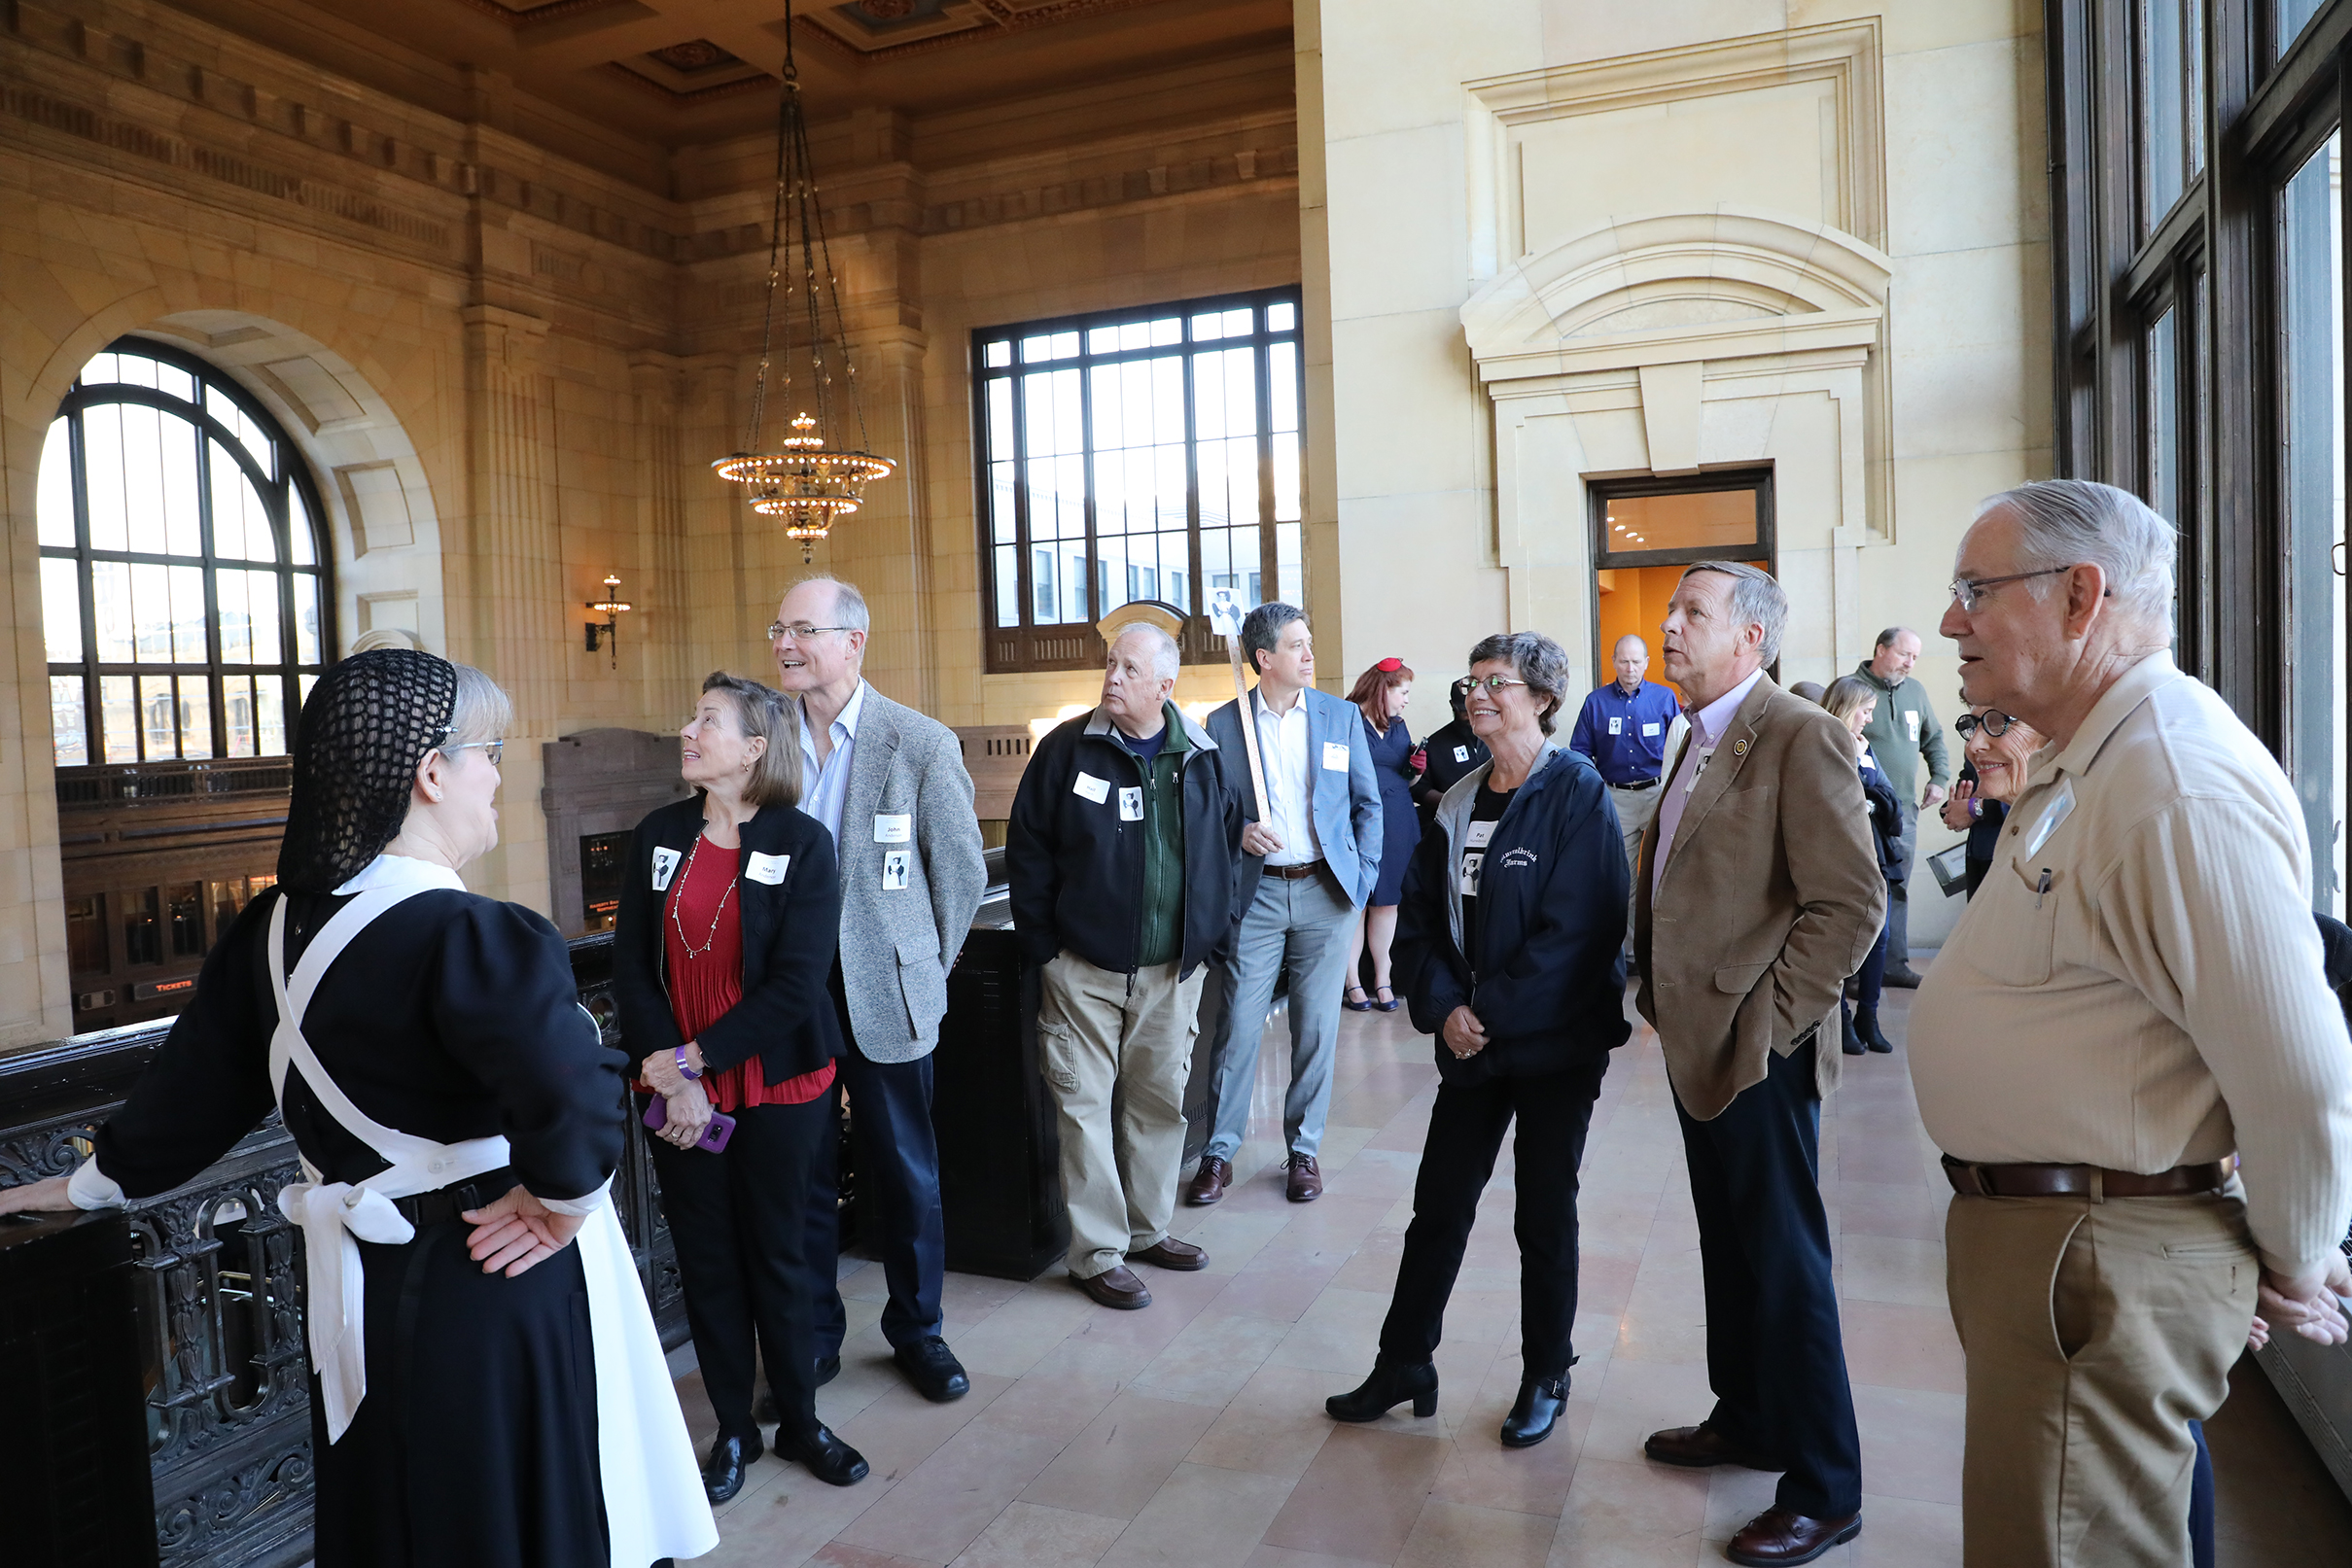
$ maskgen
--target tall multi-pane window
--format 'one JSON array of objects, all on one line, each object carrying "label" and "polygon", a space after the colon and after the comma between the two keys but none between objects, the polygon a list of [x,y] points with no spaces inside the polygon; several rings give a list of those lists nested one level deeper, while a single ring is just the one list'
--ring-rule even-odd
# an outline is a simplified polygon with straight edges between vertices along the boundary
[{"label": "tall multi-pane window", "polygon": [[2140,93],[2146,200],[2142,214],[2142,234],[2150,232],[2175,205],[2203,164],[2203,0],[2139,0]]},{"label": "tall multi-pane window", "polygon": [[2315,906],[2330,915],[2342,915],[2346,769],[2346,611],[2343,571],[2345,501],[2344,424],[2340,409],[2343,285],[2340,214],[2340,132],[2311,153],[2279,192],[2278,231],[2281,293],[2280,414],[2288,616],[2287,683],[2290,746],[2286,761],[2303,809],[2313,859]]},{"label": "tall multi-pane window", "polygon": [[1244,610],[1275,597],[1296,602],[1303,596],[1301,351],[1298,292],[1284,290],[983,331],[974,336],[988,662],[996,670],[1076,668],[1100,661],[1093,625],[1123,603],[1163,600],[1198,619],[1222,601]]},{"label": "tall multi-pane window", "polygon": [[43,448],[37,494],[37,526],[55,764],[59,767],[282,754],[290,749],[291,720],[328,655],[329,596],[316,528],[317,501],[293,447],[260,404],[199,361],[159,345],[125,337],[87,364],[65,399]]}]

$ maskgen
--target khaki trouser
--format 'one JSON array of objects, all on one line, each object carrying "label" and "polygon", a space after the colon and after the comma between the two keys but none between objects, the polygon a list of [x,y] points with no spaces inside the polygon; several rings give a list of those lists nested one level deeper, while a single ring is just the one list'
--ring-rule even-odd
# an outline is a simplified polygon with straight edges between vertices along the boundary
[{"label": "khaki trouser", "polygon": [[2091,1202],[2086,1198],[1991,1199],[1958,1195],[1947,1214],[1948,1287],[1953,1319],[1966,1354],[1966,1444],[1963,1470],[1964,1563],[1970,1568],[2175,1568],[2190,1561],[2188,1518],[2194,1451],[2187,1422],[2211,1416],[2228,1395],[2228,1373],[2242,1350],[2254,1311],[2259,1267],[2235,1182],[2226,1194]]},{"label": "khaki trouser", "polygon": [[1131,977],[1096,966],[1065,951],[1043,968],[1038,1022],[1041,1071],[1057,1101],[1061,1172],[1071,1232],[1067,1266],[1076,1278],[1089,1278],[1121,1265],[1126,1255],[1165,1239],[1176,1198],[1185,1137],[1182,1099],[1207,965],[1179,982],[1176,962],[1141,968]]},{"label": "khaki trouser", "polygon": [[[1608,791],[1617,813],[1630,872],[1636,885],[1639,879],[1641,839],[1657,816],[1663,792],[1663,784],[1637,790],[1609,784]],[[1630,894],[1624,950],[1630,956],[1632,950],[1633,900]]]}]

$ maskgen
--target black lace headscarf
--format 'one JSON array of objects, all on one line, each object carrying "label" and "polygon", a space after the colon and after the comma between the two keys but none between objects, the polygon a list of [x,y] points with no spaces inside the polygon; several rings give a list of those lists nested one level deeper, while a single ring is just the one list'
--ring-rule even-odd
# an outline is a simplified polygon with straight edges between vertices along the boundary
[{"label": "black lace headscarf", "polygon": [[409,806],[415,768],[426,752],[447,741],[458,696],[457,667],[445,659],[414,649],[381,648],[354,654],[322,674],[300,712],[293,760],[292,802],[278,863],[279,882],[287,890],[328,894],[369,865],[400,831]]}]

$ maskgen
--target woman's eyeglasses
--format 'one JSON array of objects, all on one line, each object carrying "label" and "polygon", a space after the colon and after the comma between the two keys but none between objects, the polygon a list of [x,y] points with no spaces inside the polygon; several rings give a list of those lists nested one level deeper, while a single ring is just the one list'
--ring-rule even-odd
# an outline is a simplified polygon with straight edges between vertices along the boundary
[{"label": "woman's eyeglasses", "polygon": [[504,743],[503,739],[486,742],[469,743],[439,748],[445,754],[468,749],[479,749],[484,751],[486,760],[494,767],[501,766]]},{"label": "woman's eyeglasses", "polygon": [[1465,694],[1483,686],[1492,695],[1498,695],[1508,687],[1527,685],[1527,681],[1497,675],[1484,678],[1466,678],[1460,684]]},{"label": "woman's eyeglasses", "polygon": [[1983,714],[1962,714],[1953,720],[1953,727],[1965,743],[1981,728],[1988,739],[1997,739],[2003,736],[2017,720],[1998,710],[1989,710]]}]

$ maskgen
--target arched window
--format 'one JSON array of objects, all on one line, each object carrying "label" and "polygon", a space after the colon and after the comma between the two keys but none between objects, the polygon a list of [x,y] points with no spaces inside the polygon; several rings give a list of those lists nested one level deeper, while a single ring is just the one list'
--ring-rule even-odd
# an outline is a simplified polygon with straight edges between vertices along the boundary
[{"label": "arched window", "polygon": [[321,510],[300,458],[264,408],[196,358],[127,336],[91,360],[69,390],[43,449],[36,509],[55,763],[62,767],[286,754],[293,716],[332,649],[331,598],[316,522]]}]

